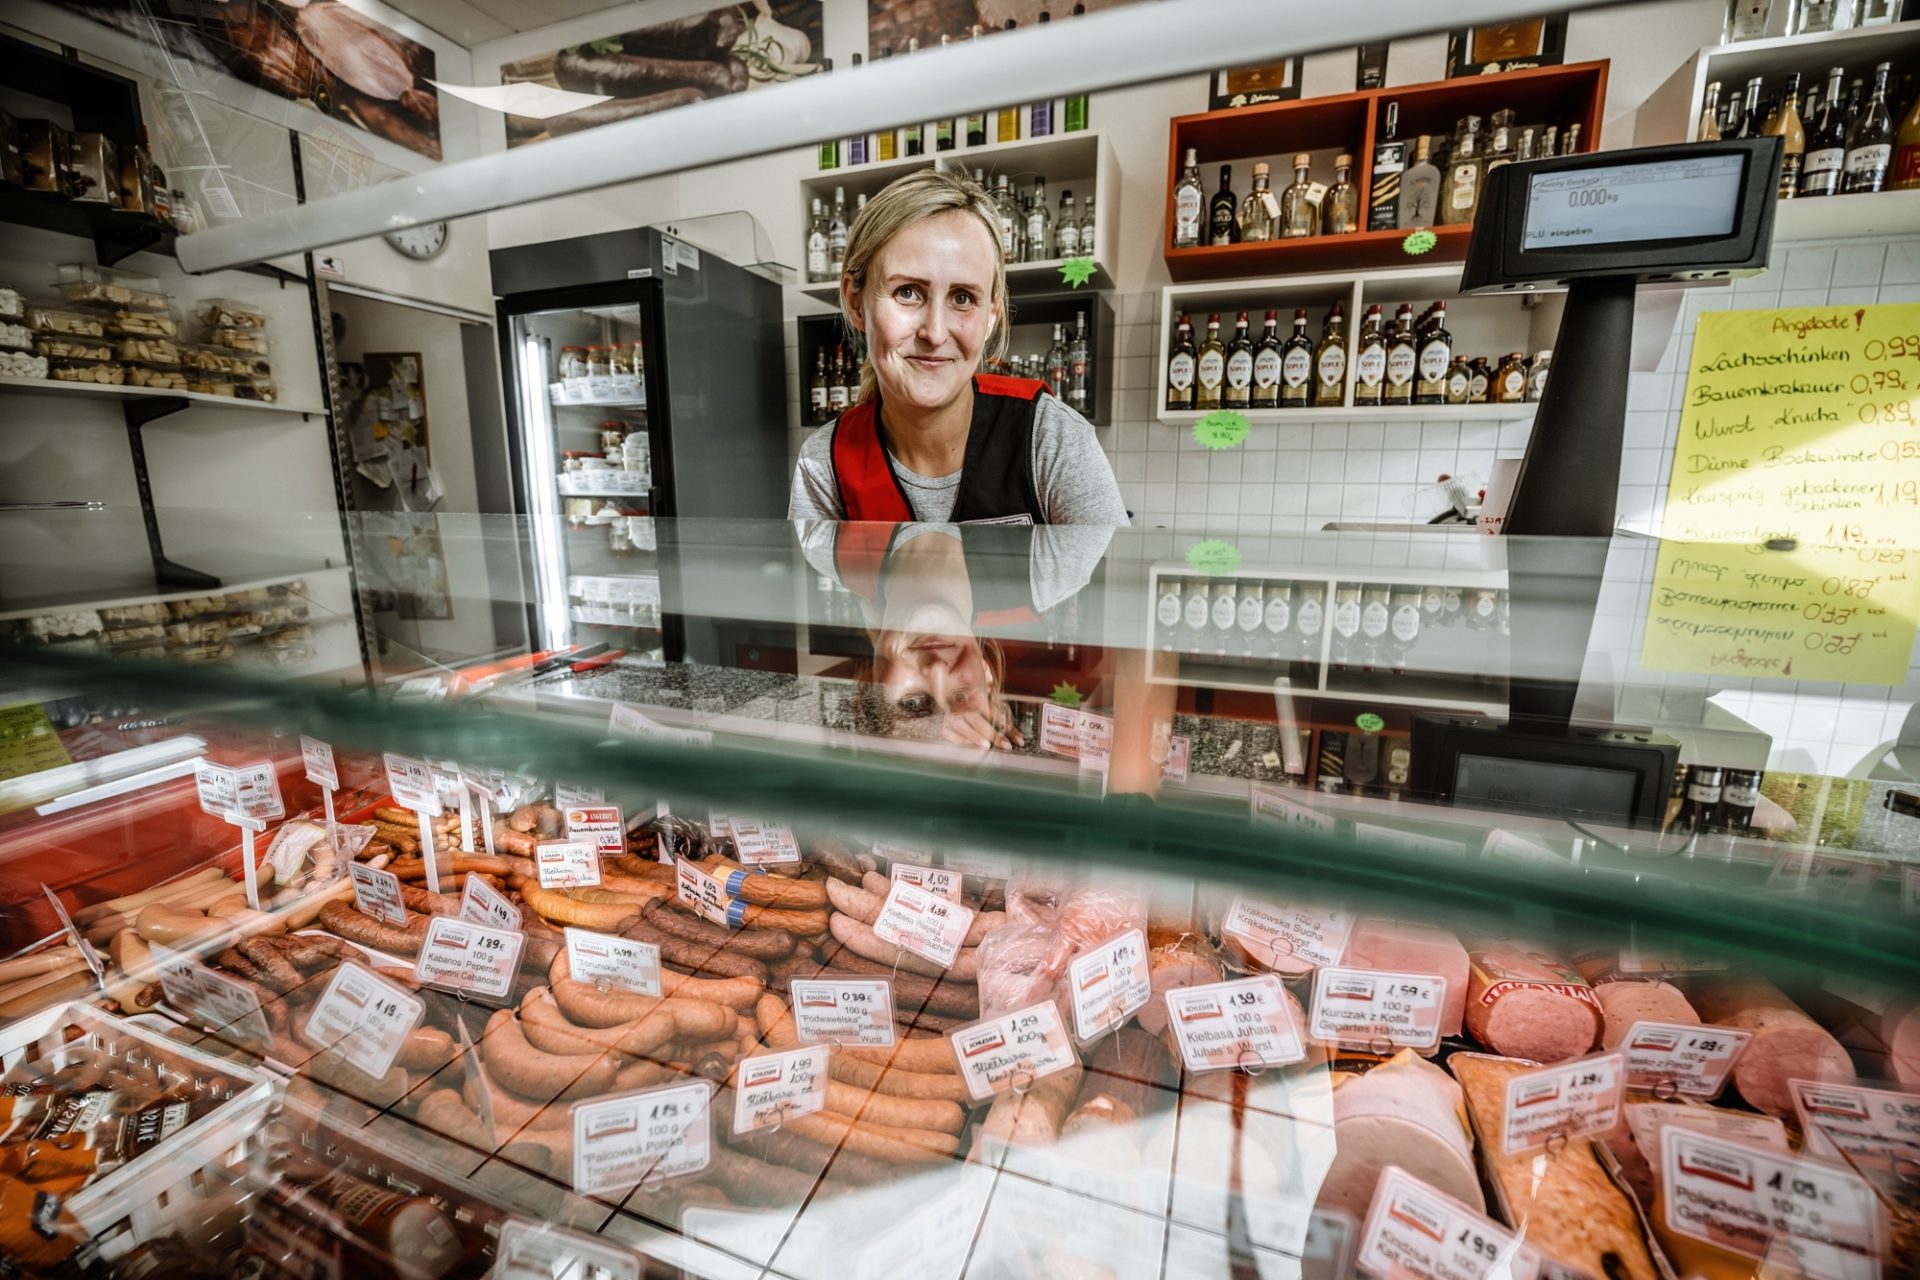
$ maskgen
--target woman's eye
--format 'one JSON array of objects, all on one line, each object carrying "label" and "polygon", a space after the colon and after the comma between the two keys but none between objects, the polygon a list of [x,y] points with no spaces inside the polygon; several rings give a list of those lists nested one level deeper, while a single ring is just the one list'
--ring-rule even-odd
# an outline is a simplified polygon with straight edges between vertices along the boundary
[{"label": "woman's eye", "polygon": [[969,292],[965,291],[958,291],[953,296],[953,300],[956,305],[964,307],[969,307],[973,305],[974,299],[973,295]]},{"label": "woman's eye", "polygon": [[894,290],[896,299],[903,302],[911,302],[919,295],[915,286],[903,285]]},{"label": "woman's eye", "polygon": [[920,693],[906,695],[897,702],[897,709],[901,715],[912,718],[922,718],[932,715],[934,711],[933,700],[929,694]]}]

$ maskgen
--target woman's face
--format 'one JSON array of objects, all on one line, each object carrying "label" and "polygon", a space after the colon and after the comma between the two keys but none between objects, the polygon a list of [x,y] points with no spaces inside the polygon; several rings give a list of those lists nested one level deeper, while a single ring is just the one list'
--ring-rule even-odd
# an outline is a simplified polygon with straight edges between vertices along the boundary
[{"label": "woman's face", "polygon": [[967,388],[998,315],[991,299],[998,242],[978,217],[964,210],[950,210],[907,226],[879,249],[868,271],[863,299],[842,279],[849,310],[865,337],[882,396],[890,406],[931,411],[947,407]]},{"label": "woman's face", "polygon": [[947,534],[928,534],[912,539],[890,560],[886,591],[875,641],[875,676],[893,710],[892,723],[910,727],[901,736],[937,735],[951,742],[976,748],[1007,747],[1020,741],[971,621],[972,594],[960,541]]}]

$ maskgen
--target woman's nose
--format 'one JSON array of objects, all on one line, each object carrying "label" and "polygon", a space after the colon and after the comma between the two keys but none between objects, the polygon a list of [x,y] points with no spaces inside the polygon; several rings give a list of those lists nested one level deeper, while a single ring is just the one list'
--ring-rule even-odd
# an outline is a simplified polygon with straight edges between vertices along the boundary
[{"label": "woman's nose", "polygon": [[950,326],[950,319],[943,303],[936,302],[924,309],[919,334],[922,341],[927,347],[939,347],[946,341]]}]

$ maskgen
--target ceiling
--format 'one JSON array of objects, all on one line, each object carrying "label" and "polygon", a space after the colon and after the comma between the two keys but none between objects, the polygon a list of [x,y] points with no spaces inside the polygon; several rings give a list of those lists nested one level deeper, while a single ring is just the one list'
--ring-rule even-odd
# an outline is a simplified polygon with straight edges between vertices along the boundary
[{"label": "ceiling", "polygon": [[431,28],[463,47],[471,48],[475,45],[621,6],[624,0],[383,0],[390,7]]}]

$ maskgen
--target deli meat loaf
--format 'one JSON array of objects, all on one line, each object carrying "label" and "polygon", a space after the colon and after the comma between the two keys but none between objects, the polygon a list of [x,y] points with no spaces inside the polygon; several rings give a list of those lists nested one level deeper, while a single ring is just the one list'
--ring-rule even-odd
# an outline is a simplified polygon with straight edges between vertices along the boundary
[{"label": "deli meat loaf", "polygon": [[1502,940],[1477,946],[1470,954],[1470,979],[1464,1020],[1467,1030],[1497,1054],[1545,1063],[1564,1061],[1587,1053],[1599,1035],[1602,1012],[1591,988],[1572,969],[1548,953],[1514,941]]},{"label": "deli meat loaf", "polygon": [[1348,967],[1403,973],[1433,974],[1447,981],[1440,1028],[1442,1037],[1461,1035],[1468,993],[1470,965],[1466,949],[1453,932],[1420,924],[1368,916],[1356,923],[1343,964]]},{"label": "deli meat loaf", "polygon": [[1881,1019],[1880,1029],[1888,1054],[1887,1073],[1892,1079],[1909,1086],[1920,1085],[1920,1003],[1912,1000],[1898,1000],[1891,1005]]},{"label": "deli meat loaf", "polygon": [[1782,1119],[1795,1113],[1789,1086],[1791,1080],[1847,1079],[1856,1074],[1851,1058],[1835,1037],[1814,1021],[1771,982],[1760,976],[1718,976],[1693,979],[1687,988],[1692,1004],[1705,1022],[1753,1032],[1753,1037],[1736,1063],[1732,1079],[1741,1096],[1754,1107]]},{"label": "deli meat loaf", "polygon": [[1481,1154],[1503,1202],[1509,1224],[1524,1232],[1525,1240],[1549,1258],[1592,1276],[1621,1280],[1662,1280],[1627,1196],[1609,1178],[1588,1141],[1569,1142],[1554,1158],[1542,1152],[1512,1156],[1502,1155],[1506,1083],[1511,1077],[1533,1069],[1537,1063],[1457,1053],[1448,1062],[1462,1086],[1481,1142]]},{"label": "deli meat loaf", "polygon": [[1396,1164],[1418,1178],[1480,1211],[1485,1204],[1472,1158],[1472,1141],[1463,1121],[1461,1088],[1446,1072],[1407,1049],[1362,1076],[1336,1076],[1333,1097],[1335,1155],[1319,1188],[1318,1207],[1341,1210],[1364,1223],[1382,1169]]},{"label": "deli meat loaf", "polygon": [[1168,1016],[1165,998],[1169,991],[1221,981],[1225,977],[1224,967],[1217,951],[1204,936],[1185,930],[1154,930],[1149,933],[1149,968],[1151,995],[1147,1004],[1136,1013],[1139,1026],[1151,1034],[1158,1035],[1166,1028]]},{"label": "deli meat loaf", "polygon": [[1601,1048],[1610,1050],[1620,1045],[1634,1022],[1643,1021],[1690,1025],[1698,1025],[1701,1019],[1679,989],[1663,981],[1614,981],[1593,988],[1603,1015]]},{"label": "deli meat loaf", "polygon": [[1791,1150],[1783,1123],[1772,1117],[1696,1103],[1629,1101],[1624,1108],[1623,1123],[1604,1138],[1630,1187],[1651,1215],[1657,1198],[1657,1181],[1653,1165],[1659,1154],[1659,1130],[1668,1125],[1676,1125],[1689,1130],[1787,1153]]}]

